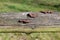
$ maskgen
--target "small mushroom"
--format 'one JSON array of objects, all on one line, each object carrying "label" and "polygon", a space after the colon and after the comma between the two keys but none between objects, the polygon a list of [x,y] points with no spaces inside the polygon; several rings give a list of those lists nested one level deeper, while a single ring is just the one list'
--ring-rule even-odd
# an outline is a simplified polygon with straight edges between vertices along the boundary
[{"label": "small mushroom", "polygon": [[52,14],[52,11],[47,11],[47,13]]},{"label": "small mushroom", "polygon": [[52,11],[40,11],[41,13],[46,14],[52,14]]},{"label": "small mushroom", "polygon": [[27,19],[21,19],[23,20],[19,20],[18,22],[23,23],[29,23],[31,21]]},{"label": "small mushroom", "polygon": [[46,14],[48,12],[44,11],[40,11],[41,13]]},{"label": "small mushroom", "polygon": [[37,17],[37,14],[32,13],[28,13],[30,14],[27,14],[27,16],[33,18]]}]

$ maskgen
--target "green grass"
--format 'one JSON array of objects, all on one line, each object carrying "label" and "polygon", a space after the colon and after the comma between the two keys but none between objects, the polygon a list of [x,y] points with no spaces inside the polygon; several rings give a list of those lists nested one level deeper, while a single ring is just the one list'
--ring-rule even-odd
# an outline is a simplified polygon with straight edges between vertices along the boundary
[{"label": "green grass", "polygon": [[51,33],[32,33],[28,35],[25,33],[0,33],[0,40],[25,40],[23,39],[30,40],[60,40],[60,32],[56,33],[49,32]]},{"label": "green grass", "polygon": [[54,1],[50,0],[36,0],[38,1],[34,0],[28,0],[30,1],[26,0],[25,1],[23,0],[0,0],[0,12],[28,12],[29,11],[38,12],[42,10],[49,10],[56,11],[60,11],[60,0],[52,0]]},{"label": "green grass", "polygon": [[4,4],[0,3],[1,8],[0,6],[0,12],[23,12],[24,10],[24,12],[28,11],[26,12],[31,11],[36,11],[36,12],[44,9],[42,8],[36,7],[29,5],[23,4],[11,3],[2,3]]}]

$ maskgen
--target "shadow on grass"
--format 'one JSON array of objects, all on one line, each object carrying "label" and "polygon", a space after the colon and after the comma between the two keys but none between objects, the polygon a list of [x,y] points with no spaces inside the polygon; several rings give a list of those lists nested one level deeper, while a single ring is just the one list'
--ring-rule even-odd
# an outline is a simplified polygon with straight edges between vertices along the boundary
[{"label": "shadow on grass", "polygon": [[53,5],[53,7],[55,7],[59,12],[60,10],[60,4],[58,5]]},{"label": "shadow on grass", "polygon": [[59,8],[60,7],[60,3],[59,5],[53,5],[53,7]]},{"label": "shadow on grass", "polygon": [[60,7],[60,4],[56,5],[52,5],[46,4],[40,4],[38,5],[44,6],[48,6],[58,8]]}]

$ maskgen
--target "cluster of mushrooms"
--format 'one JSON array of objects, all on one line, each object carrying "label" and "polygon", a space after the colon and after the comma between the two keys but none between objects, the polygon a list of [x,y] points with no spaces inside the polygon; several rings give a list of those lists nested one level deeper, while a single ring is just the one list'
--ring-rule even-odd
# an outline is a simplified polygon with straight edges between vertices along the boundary
[{"label": "cluster of mushrooms", "polygon": [[52,14],[52,11],[40,11],[41,13],[46,14]]},{"label": "cluster of mushrooms", "polygon": [[[35,18],[39,15],[32,13],[28,13],[27,16],[31,18]],[[19,20],[18,22],[23,23],[28,23],[32,22],[28,19],[21,19],[23,20]],[[40,13],[47,14],[52,14],[52,11],[40,11]]]}]

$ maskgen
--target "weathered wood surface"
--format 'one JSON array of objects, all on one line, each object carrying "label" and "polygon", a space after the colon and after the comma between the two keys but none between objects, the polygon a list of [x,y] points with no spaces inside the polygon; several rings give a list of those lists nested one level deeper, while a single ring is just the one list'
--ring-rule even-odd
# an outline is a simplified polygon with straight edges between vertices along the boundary
[{"label": "weathered wood surface", "polygon": [[[35,13],[39,16],[35,18],[34,18],[27,17],[26,15],[31,12],[21,12],[19,13],[0,13],[0,26],[51,26],[60,25],[60,12],[54,12],[51,14],[45,14],[37,12],[33,12],[31,13]],[[22,24],[24,23],[20,23],[17,21],[21,19],[30,19],[31,21],[30,23]]]}]

